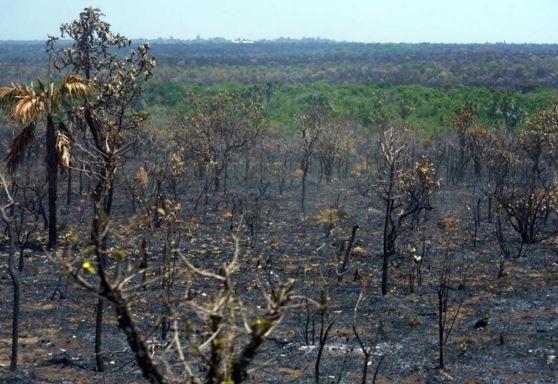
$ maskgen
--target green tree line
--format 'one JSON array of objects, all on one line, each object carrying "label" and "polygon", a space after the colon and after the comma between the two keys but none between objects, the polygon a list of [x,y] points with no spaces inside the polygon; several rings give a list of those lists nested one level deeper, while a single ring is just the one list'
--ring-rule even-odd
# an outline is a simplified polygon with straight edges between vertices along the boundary
[{"label": "green tree line", "polygon": [[460,112],[464,105],[470,105],[475,109],[478,121],[485,125],[500,129],[521,129],[529,115],[546,108],[558,99],[558,91],[548,88],[539,88],[525,93],[490,89],[486,87],[465,87],[435,88],[419,85],[383,85],[346,83],[348,84],[334,84],[322,82],[300,84],[258,83],[249,85],[234,83],[209,86],[182,84],[154,80],[146,85],[145,104],[154,118],[161,118],[179,109],[185,102],[185,95],[215,95],[225,90],[258,99],[265,105],[266,117],[293,129],[295,125],[295,116],[301,113],[306,98],[317,95],[325,97],[337,116],[351,119],[366,128],[374,130],[385,121],[402,120],[415,125],[418,131],[430,137],[438,135],[451,127],[451,117]]}]

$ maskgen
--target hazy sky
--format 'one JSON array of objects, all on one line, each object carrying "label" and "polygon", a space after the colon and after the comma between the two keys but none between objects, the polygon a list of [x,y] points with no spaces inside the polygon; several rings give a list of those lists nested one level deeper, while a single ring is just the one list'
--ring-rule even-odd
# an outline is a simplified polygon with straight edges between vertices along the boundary
[{"label": "hazy sky", "polygon": [[89,0],[0,0],[1,19],[0,26],[0,40],[12,40],[45,39],[47,34],[58,34],[58,28],[61,23],[75,20],[83,8],[90,5],[101,9],[114,30],[132,38],[174,37],[184,39],[195,38],[197,34],[204,38],[215,37],[257,39],[269,39],[281,37],[319,37],[340,40],[368,42],[511,42],[558,43],[558,0]]}]

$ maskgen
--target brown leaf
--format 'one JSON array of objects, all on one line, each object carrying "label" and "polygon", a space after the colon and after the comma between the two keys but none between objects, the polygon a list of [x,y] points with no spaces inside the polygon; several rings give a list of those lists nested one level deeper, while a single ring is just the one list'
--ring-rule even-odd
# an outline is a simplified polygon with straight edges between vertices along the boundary
[{"label": "brown leaf", "polygon": [[33,122],[28,125],[13,139],[8,153],[4,160],[5,160],[7,168],[10,173],[14,173],[23,160],[25,156],[27,149],[30,145],[34,138],[34,133],[35,125]]},{"label": "brown leaf", "polygon": [[59,157],[59,161],[62,168],[66,169],[70,167],[71,161],[71,144],[72,142],[70,137],[62,130],[58,129],[56,132],[56,149],[58,153]]}]

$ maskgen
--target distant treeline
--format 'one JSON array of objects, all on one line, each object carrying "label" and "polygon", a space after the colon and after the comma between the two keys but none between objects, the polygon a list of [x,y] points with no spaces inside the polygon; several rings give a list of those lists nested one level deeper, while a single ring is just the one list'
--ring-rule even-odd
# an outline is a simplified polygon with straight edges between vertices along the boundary
[{"label": "distant treeline", "polygon": [[[225,90],[259,98],[266,107],[266,114],[271,120],[292,128],[306,99],[318,95],[326,99],[338,116],[372,129],[385,121],[402,120],[412,124],[425,134],[432,136],[451,127],[451,119],[467,104],[474,108],[480,122],[494,129],[520,129],[529,115],[558,101],[558,45],[506,44],[375,44],[343,43],[312,39],[297,41],[288,39],[254,42],[239,41],[235,43],[216,39],[212,40],[172,41],[158,40],[152,43],[152,52],[158,63],[152,80],[146,84],[145,105],[155,119],[169,118],[182,105],[186,95],[214,94]],[[48,59],[43,42],[0,42],[0,85],[33,81],[47,76]]]},{"label": "distant treeline", "polygon": [[[231,42],[220,39],[210,40],[171,41],[157,40],[152,43],[153,55],[158,59],[159,67],[158,74],[165,79],[185,83],[217,84],[232,82],[248,83],[259,82],[311,82],[320,81],[336,83],[353,82],[360,83],[417,84],[435,87],[442,87],[462,85],[481,86],[526,91],[538,86],[558,87],[558,45],[514,44],[374,44],[335,42],[317,39],[295,40],[286,39],[252,42]],[[6,79],[13,79],[9,66],[17,65],[31,66],[47,62],[48,58],[44,51],[44,42],[0,42],[0,82],[5,83]],[[25,70],[21,76],[30,76]]]}]

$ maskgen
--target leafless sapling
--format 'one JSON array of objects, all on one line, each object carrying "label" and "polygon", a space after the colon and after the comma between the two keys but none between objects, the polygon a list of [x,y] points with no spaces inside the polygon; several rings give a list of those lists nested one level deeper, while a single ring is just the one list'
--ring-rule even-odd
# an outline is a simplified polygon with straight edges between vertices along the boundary
[{"label": "leafless sapling", "polygon": [[445,348],[448,340],[453,330],[465,299],[464,292],[461,292],[461,297],[457,299],[457,305],[452,311],[449,306],[451,293],[458,290],[465,291],[465,283],[462,283],[458,286],[452,286],[452,261],[446,255],[440,274],[440,279],[437,292],[438,335],[439,365],[440,370],[445,368]]},{"label": "leafless sapling", "polygon": [[395,253],[397,241],[404,231],[416,228],[421,222],[421,213],[432,209],[431,202],[431,197],[440,184],[436,177],[436,169],[426,156],[423,156],[412,165],[408,165],[409,160],[407,151],[408,133],[405,127],[391,127],[383,131],[379,142],[383,157],[384,164],[379,170],[376,190],[384,205],[383,246],[383,257],[381,291],[384,296],[388,291],[389,263],[391,258]]},{"label": "leafless sapling", "polygon": [[[382,324],[379,325],[374,342],[370,346],[366,346],[364,339],[363,340],[362,335],[358,330],[357,324],[358,314],[358,309],[360,304],[364,297],[363,291],[361,291],[358,298],[356,303],[353,309],[352,326],[353,333],[364,356],[361,380],[361,384],[366,384],[368,375],[368,368],[372,354],[370,350],[377,345],[379,336],[382,329]],[[373,377],[372,384],[375,384],[378,372],[385,356],[386,355],[382,355],[376,367]]]}]

